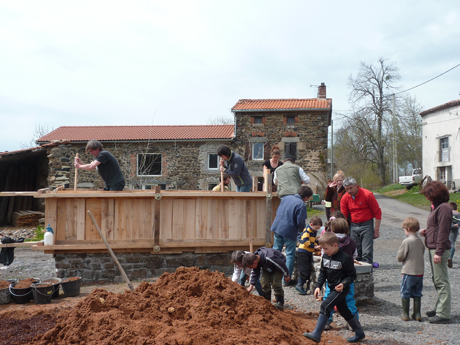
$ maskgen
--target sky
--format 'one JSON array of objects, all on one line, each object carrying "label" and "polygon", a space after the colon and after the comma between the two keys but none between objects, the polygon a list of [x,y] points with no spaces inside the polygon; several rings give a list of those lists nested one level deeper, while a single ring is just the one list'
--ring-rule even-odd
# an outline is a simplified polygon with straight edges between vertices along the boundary
[{"label": "sky", "polygon": [[[431,1],[368,1],[282,1],[262,0],[202,1],[198,0],[176,1],[71,1],[0,0],[0,152],[29,147],[37,128],[55,129],[61,126],[136,125],[205,125],[217,117],[232,117],[231,109],[239,99],[300,98],[316,98],[318,85],[324,82],[327,87],[327,97],[332,99],[334,120],[342,113],[350,109],[348,78],[358,74],[362,62],[376,66],[380,57],[398,66],[401,78],[397,85],[403,90],[416,86],[460,64],[460,4],[459,0]],[[409,92],[425,110],[460,98],[460,66],[444,75]]]}]

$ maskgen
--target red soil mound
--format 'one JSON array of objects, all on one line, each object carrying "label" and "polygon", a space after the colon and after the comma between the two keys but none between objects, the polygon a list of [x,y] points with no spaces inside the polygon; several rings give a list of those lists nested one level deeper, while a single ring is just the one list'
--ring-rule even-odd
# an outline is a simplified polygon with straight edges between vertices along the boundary
[{"label": "red soil mound", "polygon": [[[272,304],[261,297],[250,294],[241,286],[227,278],[223,273],[181,267],[171,274],[165,273],[153,285],[143,281],[134,292],[128,290],[121,294],[112,293],[102,289],[96,289],[70,311],[62,312],[58,317],[58,322],[54,328],[35,338],[30,344],[153,344],[203,345],[210,344],[273,344],[292,345],[313,343],[301,334],[306,331],[312,331],[316,323],[316,319],[311,319],[304,314],[277,310]],[[331,334],[323,334],[323,343],[342,344],[344,339]]]}]

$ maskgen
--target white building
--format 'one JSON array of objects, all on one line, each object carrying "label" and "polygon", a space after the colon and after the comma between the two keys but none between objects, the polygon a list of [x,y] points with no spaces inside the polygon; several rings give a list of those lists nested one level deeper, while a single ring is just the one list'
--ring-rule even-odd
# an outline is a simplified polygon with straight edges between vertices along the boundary
[{"label": "white building", "polygon": [[423,123],[423,174],[431,176],[432,179],[444,182],[450,189],[460,189],[460,100],[456,100],[427,110],[420,113]]}]

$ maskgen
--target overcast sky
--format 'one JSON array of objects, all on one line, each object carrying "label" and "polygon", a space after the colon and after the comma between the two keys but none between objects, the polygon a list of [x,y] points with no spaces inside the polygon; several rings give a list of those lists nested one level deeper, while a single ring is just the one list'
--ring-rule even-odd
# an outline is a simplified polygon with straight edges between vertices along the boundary
[{"label": "overcast sky", "polygon": [[[52,128],[76,125],[189,125],[208,124],[210,118],[232,115],[230,108],[241,98],[315,98],[318,85],[323,81],[327,86],[327,97],[332,98],[334,113],[349,110],[347,78],[358,73],[361,61],[375,65],[381,56],[399,66],[401,91],[420,84],[460,64],[460,4],[459,0],[431,1],[273,1],[265,0],[199,1],[195,0],[179,1],[22,1],[0,0],[0,151],[16,150],[32,139],[36,126]],[[410,92],[427,109],[460,98],[460,66],[446,74]]]}]

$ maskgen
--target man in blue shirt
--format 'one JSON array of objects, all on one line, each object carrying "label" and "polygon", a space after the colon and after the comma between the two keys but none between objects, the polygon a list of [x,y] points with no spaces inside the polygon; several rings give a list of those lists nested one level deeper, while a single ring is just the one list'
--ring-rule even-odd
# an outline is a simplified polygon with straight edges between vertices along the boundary
[{"label": "man in blue shirt", "polygon": [[286,265],[288,268],[290,276],[292,275],[295,261],[297,235],[299,231],[303,231],[306,226],[307,212],[305,202],[312,197],[313,192],[309,186],[301,186],[296,195],[287,195],[283,198],[278,208],[276,216],[271,228],[274,233],[274,243],[273,248],[281,252],[285,244],[286,248],[285,250],[286,258]]}]

